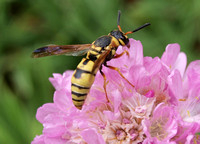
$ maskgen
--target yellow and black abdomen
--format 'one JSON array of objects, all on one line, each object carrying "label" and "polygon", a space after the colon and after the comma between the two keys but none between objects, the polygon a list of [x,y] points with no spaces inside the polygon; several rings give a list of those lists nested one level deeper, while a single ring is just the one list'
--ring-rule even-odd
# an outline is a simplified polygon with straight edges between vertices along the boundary
[{"label": "yellow and black abdomen", "polygon": [[[114,56],[116,49],[119,45],[119,43],[117,39],[111,36],[101,36],[103,37],[99,37],[96,41],[93,42],[90,52],[89,50],[85,59],[84,57],[82,60],[77,67],[77,68],[74,72],[71,81],[71,91],[73,104],[79,109],[81,109],[92,85],[95,79],[95,76],[101,65],[105,62],[110,60]],[[101,62],[101,54],[105,52],[105,51],[109,51],[109,53]]]},{"label": "yellow and black abdomen", "polygon": [[91,60],[86,58],[83,58],[82,60],[77,67],[77,68],[74,72],[71,81],[71,88],[72,100],[75,106],[80,109],[82,108],[82,104],[83,105],[88,93],[89,93],[90,88],[92,85],[95,79],[95,76],[98,69],[97,70],[93,70],[94,64],[95,64],[94,61]]}]

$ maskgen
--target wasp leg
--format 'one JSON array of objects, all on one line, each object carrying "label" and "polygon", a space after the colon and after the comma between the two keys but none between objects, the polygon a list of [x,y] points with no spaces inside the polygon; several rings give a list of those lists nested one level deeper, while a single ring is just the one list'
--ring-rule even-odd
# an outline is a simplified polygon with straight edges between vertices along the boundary
[{"label": "wasp leg", "polygon": [[110,66],[105,63],[104,65],[109,68],[118,72],[122,78],[128,82],[132,87],[136,87],[130,82],[129,81],[129,80],[124,77],[122,73],[121,73],[119,68],[111,66]]},{"label": "wasp leg", "polygon": [[109,101],[106,88],[107,83],[106,82],[106,77],[102,70],[102,65],[100,68],[100,72],[104,79],[104,83],[103,87],[106,95],[107,102],[109,103]]},{"label": "wasp leg", "polygon": [[127,56],[129,57],[130,56],[128,51],[126,50],[123,51],[123,52],[119,54],[114,54],[116,55],[112,58],[118,58],[122,56],[126,53]]}]

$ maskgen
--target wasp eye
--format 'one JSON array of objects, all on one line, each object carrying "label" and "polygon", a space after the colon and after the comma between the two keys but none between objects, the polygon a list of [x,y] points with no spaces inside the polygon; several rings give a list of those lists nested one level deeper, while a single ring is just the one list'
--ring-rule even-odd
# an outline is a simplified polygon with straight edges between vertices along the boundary
[{"label": "wasp eye", "polygon": [[129,39],[127,38],[123,39],[123,40],[126,46],[127,45],[129,44]]}]

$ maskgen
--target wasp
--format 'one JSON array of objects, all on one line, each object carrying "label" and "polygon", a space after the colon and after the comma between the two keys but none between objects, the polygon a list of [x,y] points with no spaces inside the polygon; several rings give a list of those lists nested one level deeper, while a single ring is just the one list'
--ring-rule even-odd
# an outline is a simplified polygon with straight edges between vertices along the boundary
[{"label": "wasp", "polygon": [[117,71],[121,76],[124,79],[131,85],[134,87],[123,75],[120,71],[119,68],[113,66],[107,65],[107,61],[109,61],[114,58],[118,58],[122,56],[123,54],[127,54],[128,56],[128,51],[124,51],[120,54],[116,54],[117,49],[120,45],[129,47],[129,40],[127,34],[130,34],[135,32],[151,24],[147,23],[143,25],[132,31],[129,31],[125,33],[123,32],[119,23],[120,23],[120,17],[121,13],[122,12],[118,11],[118,15],[117,22],[118,29],[116,30],[111,31],[108,35],[104,35],[98,38],[91,44],[64,45],[53,45],[42,47],[38,49],[34,50],[32,54],[33,58],[37,58],[46,56],[57,55],[67,55],[78,56],[86,54],[87,54],[85,59],[84,57],[78,65],[72,76],[71,81],[71,92],[73,104],[79,109],[81,110],[85,100],[95,79],[95,76],[98,70],[99,70],[104,79],[104,84],[103,86],[105,93],[107,101],[109,102],[106,89],[106,77],[102,70],[102,65],[103,65],[109,68]]}]

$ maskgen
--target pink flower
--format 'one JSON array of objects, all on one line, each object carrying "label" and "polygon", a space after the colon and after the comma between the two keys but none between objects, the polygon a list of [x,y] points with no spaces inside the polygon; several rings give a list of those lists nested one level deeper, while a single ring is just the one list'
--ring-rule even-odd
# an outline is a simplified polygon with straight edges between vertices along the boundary
[{"label": "pink flower", "polygon": [[157,143],[166,142],[170,142],[171,138],[175,136],[177,132],[178,123],[177,122],[176,117],[176,113],[174,112],[172,107],[164,105],[164,103],[160,103],[154,110],[152,117],[143,121],[143,129],[148,139],[151,140],[153,138],[157,138],[155,139]]},{"label": "pink flower", "polygon": [[103,86],[103,78],[99,72],[96,74],[96,78],[88,95],[82,110],[78,110],[73,104],[71,98],[71,81],[72,71],[66,71],[63,75],[59,74],[53,74],[54,77],[49,79],[55,88],[54,98],[54,102],[46,104],[39,108],[36,115],[37,120],[43,124],[43,134],[35,137],[31,144],[43,144],[47,143],[58,144],[84,144],[86,143],[91,144],[95,143],[100,144],[115,144],[120,143],[124,144],[128,143],[135,144],[139,143],[150,144],[155,144],[194,143],[200,141],[196,133],[200,132],[200,61],[193,61],[185,71],[187,61],[184,53],[180,52],[180,47],[177,43],[168,45],[161,59],[157,57],[143,57],[143,49],[140,41],[130,39],[130,48],[120,46],[116,53],[120,53],[125,49],[129,51],[130,56],[124,55],[122,57],[109,61],[108,64],[119,68],[122,73],[135,87],[133,87],[118,74],[120,73],[103,66],[103,72],[105,73],[107,81],[107,92],[110,103],[107,103]]}]

